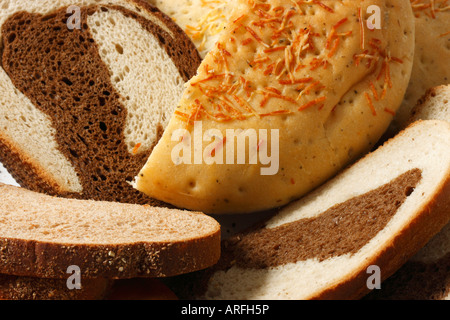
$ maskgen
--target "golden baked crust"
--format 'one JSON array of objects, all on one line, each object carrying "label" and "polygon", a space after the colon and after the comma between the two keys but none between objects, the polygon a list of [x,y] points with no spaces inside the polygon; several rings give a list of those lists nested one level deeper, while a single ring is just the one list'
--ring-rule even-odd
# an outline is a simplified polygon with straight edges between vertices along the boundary
[{"label": "golden baked crust", "polygon": [[[248,213],[280,206],[300,197],[332,176],[344,166],[372,147],[386,130],[402,101],[410,76],[414,46],[414,19],[409,1],[298,1],[275,0],[270,3],[249,0],[239,2],[239,7],[216,46],[205,58],[196,77],[190,81],[178,108],[163,136],[136,181],[136,188],[151,196],[180,207],[211,213]],[[276,175],[262,175],[260,169],[264,167],[259,160],[258,165],[244,164],[174,164],[171,153],[180,141],[171,141],[175,130],[186,129],[192,134],[194,121],[201,121],[204,132],[210,129],[218,129],[225,138],[219,146],[226,150],[226,129],[279,130],[279,169]],[[381,8],[381,29],[369,30],[364,23],[371,15],[365,12],[371,4]]]}]

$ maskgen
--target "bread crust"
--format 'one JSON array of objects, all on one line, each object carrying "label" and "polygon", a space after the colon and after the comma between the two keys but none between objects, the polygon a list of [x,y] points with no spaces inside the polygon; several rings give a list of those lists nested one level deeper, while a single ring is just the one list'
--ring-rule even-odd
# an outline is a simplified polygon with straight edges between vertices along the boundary
[{"label": "bread crust", "polygon": [[62,188],[52,176],[41,166],[37,162],[30,158],[24,153],[20,151],[20,148],[16,147],[13,140],[10,139],[0,132],[0,161],[19,185],[30,190],[34,190],[51,195],[67,195],[70,191],[62,189]]},{"label": "bread crust", "polygon": [[[127,279],[139,277],[166,277],[200,270],[216,264],[220,256],[221,226],[213,219],[200,213],[185,212],[172,209],[126,204],[57,198],[29,191],[22,188],[0,184],[0,198],[3,204],[0,240],[0,274],[30,277],[58,279],[67,279],[67,269],[71,266],[78,266],[82,277],[88,279],[104,278],[113,279]],[[148,226],[129,230],[140,221]]]},{"label": "bread crust", "polygon": [[[220,255],[220,232],[218,231],[200,239],[180,242],[154,243],[141,243],[121,245],[80,245],[58,244],[24,240],[0,238],[0,273],[20,276],[59,279],[65,279],[67,275],[67,269],[71,264],[80,267],[82,276],[89,279],[101,277],[112,279],[127,279],[141,277],[168,277],[200,270],[215,264],[218,260]],[[114,252],[114,258],[110,253]]]}]

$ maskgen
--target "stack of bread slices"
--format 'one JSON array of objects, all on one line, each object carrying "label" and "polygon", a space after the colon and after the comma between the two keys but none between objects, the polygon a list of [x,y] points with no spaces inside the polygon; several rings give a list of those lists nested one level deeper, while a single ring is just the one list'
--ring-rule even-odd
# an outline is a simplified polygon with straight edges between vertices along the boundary
[{"label": "stack of bread slices", "polygon": [[[215,1],[167,0],[10,0],[0,6],[0,230],[0,300],[197,299],[216,300],[413,299],[449,299],[448,267],[450,262],[450,123],[448,73],[449,50],[444,48],[448,33],[438,27],[449,22],[445,1],[397,0],[330,1],[252,0]],[[231,128],[239,131],[280,129],[280,171],[272,176],[260,175],[261,165],[236,165],[176,164],[170,151],[175,144],[190,143],[185,134],[194,133],[197,120],[217,135]],[[369,8],[375,6],[388,12],[380,17],[384,28],[368,30]],[[216,156],[230,142],[225,139],[203,155]],[[422,27],[438,38],[435,51],[429,44]],[[173,134],[181,129],[184,135],[174,140]],[[258,149],[268,148],[261,139]],[[425,94],[413,109],[419,94]]]}]

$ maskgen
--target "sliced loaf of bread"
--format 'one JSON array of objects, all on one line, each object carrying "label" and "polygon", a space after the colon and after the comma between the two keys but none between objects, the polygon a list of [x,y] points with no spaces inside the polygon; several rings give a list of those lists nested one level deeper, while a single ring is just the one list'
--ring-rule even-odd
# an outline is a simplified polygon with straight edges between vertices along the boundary
[{"label": "sliced loaf of bread", "polygon": [[163,277],[191,272],[209,267],[216,263],[220,255],[220,225],[212,218],[200,213],[137,205],[73,199],[64,199],[37,193],[21,188],[0,184],[0,265],[0,273],[9,275],[59,279],[67,279],[67,270],[69,266],[79,266],[81,278],[128,279],[138,277]]},{"label": "sliced loaf of bread", "polygon": [[92,279],[83,281],[80,289],[69,290],[67,286],[66,280],[56,279],[48,279],[28,277],[21,277],[4,275],[0,275],[0,300],[104,300],[109,294],[113,281],[105,279]]},{"label": "sliced loaf of bread", "polygon": [[12,0],[3,4],[0,13],[1,48],[0,89],[0,160],[21,186],[36,191],[76,198],[135,203],[158,204],[135,190],[129,184],[145,163],[176,107],[187,81],[194,75],[201,60],[194,44],[172,20],[156,8],[141,0],[66,0],[50,1]]},{"label": "sliced loaf of bread", "polygon": [[203,299],[359,299],[368,293],[371,267],[379,268],[380,283],[393,274],[416,253],[450,221],[450,124],[442,121],[423,121],[414,124],[381,147],[341,173],[335,178],[301,200],[282,209],[260,226],[237,235],[223,242],[222,258],[215,267],[194,275],[189,290],[196,293],[195,298]]}]

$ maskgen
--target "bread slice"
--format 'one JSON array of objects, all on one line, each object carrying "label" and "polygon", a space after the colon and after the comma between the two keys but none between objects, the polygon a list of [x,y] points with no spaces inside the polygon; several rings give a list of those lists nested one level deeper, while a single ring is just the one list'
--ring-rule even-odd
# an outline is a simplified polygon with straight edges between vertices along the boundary
[{"label": "bread slice", "polygon": [[206,272],[199,273],[189,289],[200,299],[357,299],[369,293],[368,283],[370,266],[377,266],[381,272],[379,281],[383,281],[400,268],[450,221],[450,124],[442,121],[422,121],[414,124],[374,152],[370,154],[309,195],[277,212],[261,226],[233,237],[223,243],[222,257],[217,265]]},{"label": "bread slice", "polygon": [[449,224],[398,271],[391,277],[383,282],[381,290],[376,290],[372,292],[363,299],[368,300],[450,300],[450,281],[449,277],[450,261],[450,224]]},{"label": "bread slice", "polygon": [[21,186],[39,192],[70,197],[131,203],[146,203],[159,204],[133,189],[129,183],[144,164],[161,135],[181,96],[185,83],[195,74],[201,59],[193,43],[171,19],[143,0],[64,0],[52,1],[12,0],[2,5],[0,13],[1,48],[0,89],[0,160]]},{"label": "bread slice", "polygon": [[396,116],[393,125],[395,129],[406,127],[409,120],[410,113],[416,103],[429,89],[437,86],[450,84],[450,42],[450,13],[447,0],[410,0],[412,5],[415,16],[415,31],[416,41],[413,68],[410,81],[403,103]]},{"label": "bread slice", "polygon": [[410,123],[414,122],[418,120],[441,120],[450,121],[450,85],[444,85],[429,89],[423,97],[419,100],[417,104],[412,110],[411,114]]},{"label": "bread slice", "polygon": [[[450,223],[422,249],[395,274],[383,283],[382,290],[373,292],[364,299],[373,300],[450,300],[450,280],[448,276],[450,268]],[[450,86],[446,85],[430,89],[413,110],[410,122],[421,120],[442,120],[450,122]]]},{"label": "bread slice", "polygon": [[158,8],[172,18],[185,32],[192,40],[199,51],[201,56],[204,58],[208,52],[212,50],[227,24],[227,22],[236,6],[237,0],[216,0],[210,1],[206,0],[147,0]]},{"label": "bread slice", "polygon": [[81,289],[77,289],[69,290],[67,286],[66,280],[54,279],[47,279],[27,277],[21,277],[4,275],[0,275],[0,300],[102,300],[109,296],[113,281],[105,279],[92,279],[82,281],[82,285]]},{"label": "bread slice", "polygon": [[[213,214],[251,213],[279,207],[299,198],[326,181],[348,164],[370,150],[387,129],[404,96],[412,67],[414,44],[414,19],[409,2],[385,0],[293,2],[289,0],[260,1],[241,0],[214,48],[204,59],[196,76],[189,82],[177,109],[162,137],[136,179],[136,188],[149,196],[182,208]],[[373,4],[380,7],[383,28],[369,31],[365,22],[369,17],[364,14]]]},{"label": "bread slice", "polygon": [[218,261],[220,253],[220,225],[213,219],[203,214],[155,207],[85,200],[58,198],[7,185],[0,185],[0,274],[43,278],[66,279],[68,266],[78,266],[81,270],[81,278],[128,279],[138,277],[163,277],[195,271],[211,266]]}]

